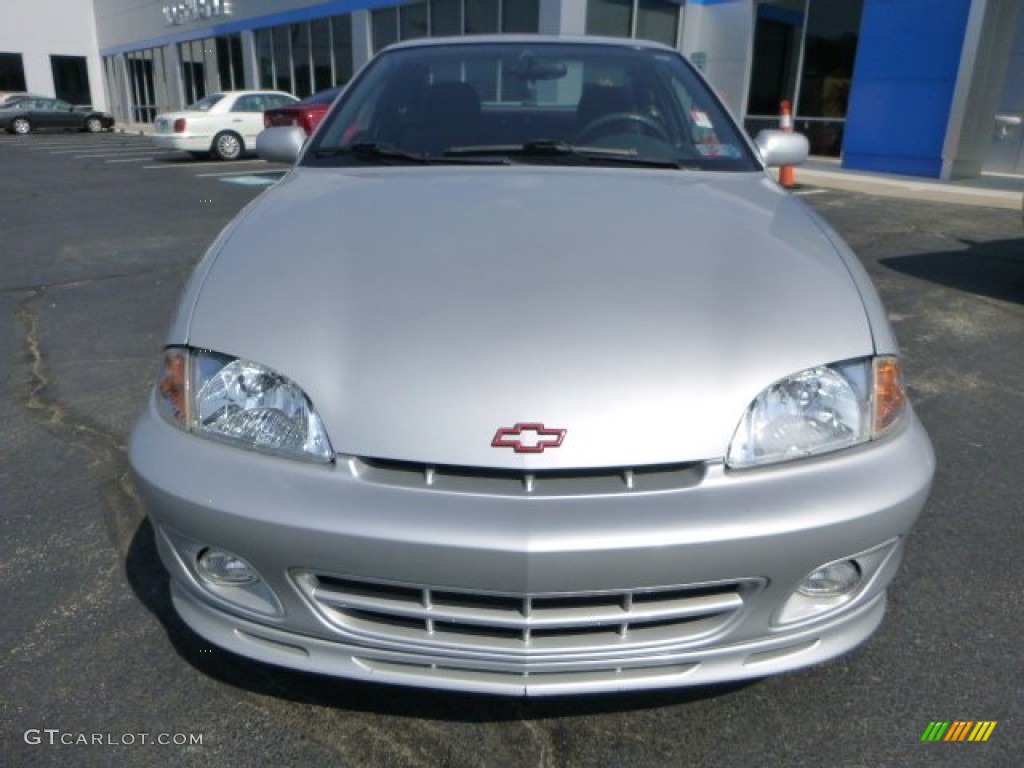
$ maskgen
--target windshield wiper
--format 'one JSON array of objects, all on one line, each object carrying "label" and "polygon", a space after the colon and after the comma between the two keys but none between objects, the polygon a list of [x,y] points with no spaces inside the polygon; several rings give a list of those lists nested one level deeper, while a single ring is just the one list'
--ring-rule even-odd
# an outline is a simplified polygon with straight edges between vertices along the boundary
[{"label": "windshield wiper", "polygon": [[351,156],[361,160],[375,160],[393,164],[405,163],[422,164],[471,164],[475,165],[486,164],[510,164],[508,158],[487,158],[475,159],[443,156],[439,157],[414,153],[389,144],[372,142],[362,142],[342,147],[322,147],[313,151],[314,157],[321,158],[344,156]]},{"label": "windshield wiper", "polygon": [[387,162],[395,162],[421,164],[429,164],[431,161],[429,157],[409,152],[388,144],[372,142],[363,142],[341,147],[320,147],[313,151],[314,157],[319,158],[335,157],[349,155],[361,160],[377,160]]},{"label": "windshield wiper", "polygon": [[445,152],[446,157],[466,157],[496,155],[529,159],[552,159],[558,161],[568,159],[574,162],[584,164],[606,164],[610,163],[646,167],[679,169],[687,167],[678,161],[668,159],[640,156],[635,149],[615,148],[573,145],[561,140],[538,140],[521,144],[454,147]]}]

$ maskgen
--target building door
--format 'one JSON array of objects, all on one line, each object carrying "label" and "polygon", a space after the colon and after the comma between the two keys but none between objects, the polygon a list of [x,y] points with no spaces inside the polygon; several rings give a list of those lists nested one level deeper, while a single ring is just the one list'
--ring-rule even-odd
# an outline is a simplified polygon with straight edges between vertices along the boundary
[{"label": "building door", "polygon": [[813,155],[840,156],[857,47],[864,0],[760,0],[758,4],[748,104],[745,126],[752,136],[762,129],[777,127],[780,119],[780,103],[785,100],[790,102],[796,129],[808,137]]},{"label": "building door", "polygon": [[746,129],[753,135],[762,129],[778,127],[781,101],[787,100],[793,103],[796,98],[805,15],[805,0],[760,0],[757,5],[757,12],[750,83],[746,114]]}]

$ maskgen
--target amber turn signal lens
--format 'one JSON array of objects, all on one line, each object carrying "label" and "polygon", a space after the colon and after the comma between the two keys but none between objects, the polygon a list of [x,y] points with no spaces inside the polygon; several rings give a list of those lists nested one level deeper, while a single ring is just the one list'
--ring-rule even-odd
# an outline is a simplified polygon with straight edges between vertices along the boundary
[{"label": "amber turn signal lens", "polygon": [[164,368],[163,373],[158,383],[158,391],[162,399],[169,405],[174,417],[184,423],[186,419],[186,367],[187,351],[178,349],[168,349],[165,354]]},{"label": "amber turn signal lens", "polygon": [[875,359],[874,376],[873,436],[880,436],[897,422],[905,409],[906,397],[903,385],[902,371],[898,360],[893,357],[879,357]]}]

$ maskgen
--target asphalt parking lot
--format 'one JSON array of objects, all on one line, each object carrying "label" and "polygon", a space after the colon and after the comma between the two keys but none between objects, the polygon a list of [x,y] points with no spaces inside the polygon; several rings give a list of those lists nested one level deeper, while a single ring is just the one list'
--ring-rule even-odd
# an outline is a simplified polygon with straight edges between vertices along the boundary
[{"label": "asphalt parking lot", "polygon": [[[903,347],[912,399],[934,442],[939,464],[931,500],[909,543],[882,628],[863,648],[821,667],[748,684],[631,695],[519,701],[350,683],[263,666],[209,646],[175,618],[149,527],[126,474],[125,446],[133,421],[156,374],[164,332],[189,270],[225,223],[286,170],[255,159],[232,163],[195,162],[186,154],[157,152],[146,137],[117,134],[0,136],[0,371],[3,377],[0,448],[0,587],[4,600],[0,765],[695,766],[1016,766],[1024,752],[1024,601],[1018,560],[1024,544],[1024,233],[1019,212],[885,198],[805,187],[797,192],[848,239],[878,286]],[[997,722],[986,743],[922,743],[925,729],[935,720]],[[271,312],[253,312],[253,324],[274,322]]]}]

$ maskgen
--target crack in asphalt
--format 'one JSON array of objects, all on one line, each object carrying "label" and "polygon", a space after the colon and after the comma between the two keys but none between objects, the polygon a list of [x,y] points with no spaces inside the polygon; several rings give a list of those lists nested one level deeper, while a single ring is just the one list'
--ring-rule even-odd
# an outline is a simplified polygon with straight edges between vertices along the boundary
[{"label": "crack in asphalt", "polygon": [[193,269],[192,265],[179,264],[155,267],[134,271],[89,277],[51,283],[26,285],[0,288],[0,295],[24,293],[31,294],[29,301],[36,299],[40,293],[50,290],[81,287],[113,280],[138,277],[162,273],[177,272],[189,272]]},{"label": "crack in asphalt", "polygon": [[553,745],[549,733],[541,729],[527,717],[525,713],[521,711],[520,716],[520,724],[524,727],[538,747],[540,752],[536,765],[540,768],[549,768],[553,763],[551,759],[553,755]]},{"label": "crack in asphalt", "polygon": [[33,291],[17,308],[17,319],[24,331],[25,360],[27,367],[23,403],[29,414],[52,435],[62,441],[84,451],[91,458],[86,468],[96,476],[108,508],[108,514],[103,516],[119,558],[126,558],[133,535],[144,515],[142,505],[129,479],[125,446],[116,436],[60,403],[53,394],[37,305],[45,294],[45,288]]}]

